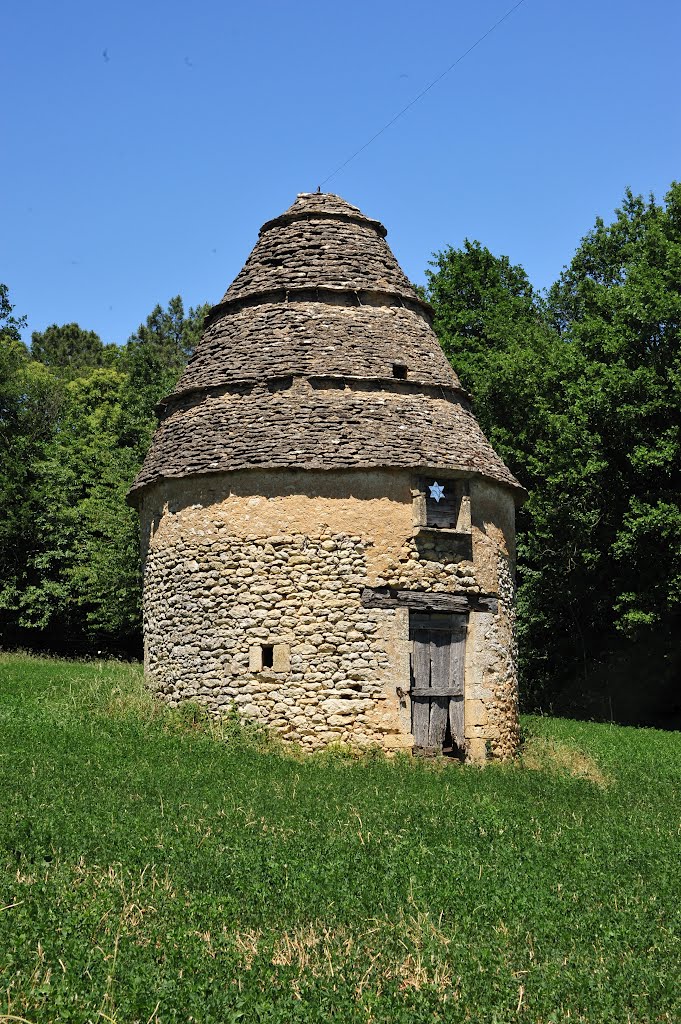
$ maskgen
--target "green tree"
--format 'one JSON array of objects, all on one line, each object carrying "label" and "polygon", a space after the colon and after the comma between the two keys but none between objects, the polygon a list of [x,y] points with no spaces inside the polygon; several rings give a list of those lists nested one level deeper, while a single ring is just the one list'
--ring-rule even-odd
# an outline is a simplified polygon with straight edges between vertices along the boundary
[{"label": "green tree", "polygon": [[54,370],[66,376],[75,376],[86,370],[106,366],[114,366],[118,358],[119,350],[116,345],[104,345],[97,333],[82,329],[76,322],[59,326],[54,324],[42,332],[32,332],[31,354],[33,358]]},{"label": "green tree", "polygon": [[155,403],[173,388],[201,331],[205,307],[184,313],[182,299],[174,298],[165,311],[158,306],[122,350],[103,346],[96,333],[83,331],[76,325],[55,326],[33,335],[32,358],[18,335],[24,322],[14,319],[6,290],[0,291],[0,323],[5,325],[0,346],[0,438],[5,456],[0,471],[0,622],[3,635],[47,646],[114,645],[134,648],[141,640],[141,589],[137,516],[124,499],[144,457],[156,423]]},{"label": "green tree", "polygon": [[6,342],[13,341],[21,345],[21,329],[26,326],[27,316],[15,317],[13,314],[14,307],[9,298],[9,287],[5,284],[0,282],[0,338]]},{"label": "green tree", "polygon": [[613,625],[631,640],[646,644],[653,671],[670,674],[679,663],[673,656],[681,623],[681,185],[674,182],[662,205],[627,192],[612,224],[598,220],[549,294],[549,312],[565,340],[582,354],[588,368],[580,400],[600,441],[606,468],[603,475],[604,500],[600,511],[599,546],[608,569],[599,582],[608,593]]},{"label": "green tree", "polygon": [[158,366],[177,373],[181,372],[195,348],[201,336],[205,315],[209,308],[206,304],[188,310],[185,316],[183,299],[179,295],[170,299],[166,309],[157,304],[147,318],[130,337],[126,345],[126,358],[133,358],[141,349],[153,356]]},{"label": "green tree", "polygon": [[25,326],[25,318],[14,318],[6,285],[0,285],[0,639],[16,639],[27,622],[24,617],[26,590],[32,585],[31,566],[41,546],[40,532],[36,517],[39,480],[36,467],[52,437],[59,417],[63,397],[61,385],[44,366],[31,360],[28,351],[20,338],[20,329]]},{"label": "green tree", "polygon": [[129,339],[122,352],[121,364],[128,376],[122,399],[125,412],[125,424],[124,443],[135,449],[140,464],[146,455],[156,423],[155,410],[158,402],[173,390],[189,358],[201,337],[205,316],[209,308],[207,304],[189,309],[185,315],[183,301],[179,295],[170,300],[166,311],[158,304],[146,320]]},{"label": "green tree", "polygon": [[647,692],[669,690],[679,666],[674,637],[678,634],[681,574],[679,343],[681,316],[681,189],[674,184],[663,206],[628,193],[611,226],[598,221],[545,301],[533,291],[523,271],[475,243],[437,255],[429,276],[428,296],[436,311],[435,328],[464,385],[474,393],[477,414],[490,439],[531,494],[518,516],[519,589],[518,598],[522,680],[527,703],[579,704],[583,710],[634,718],[641,712],[641,672],[648,672]]},{"label": "green tree", "polygon": [[35,584],[25,590],[25,616],[36,629],[62,630],[70,639],[131,644],[140,636],[140,585],[137,519],[125,502],[125,493],[137,469],[136,453],[120,442],[124,415],[121,399],[128,378],[114,369],[100,368],[67,382],[60,423],[39,464],[40,492],[36,516],[43,544],[33,560]]}]

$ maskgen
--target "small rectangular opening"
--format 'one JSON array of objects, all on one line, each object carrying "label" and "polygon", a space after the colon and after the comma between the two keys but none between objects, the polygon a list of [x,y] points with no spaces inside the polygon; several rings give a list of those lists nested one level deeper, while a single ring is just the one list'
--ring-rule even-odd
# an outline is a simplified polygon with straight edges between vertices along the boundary
[{"label": "small rectangular opening", "polygon": [[274,645],[262,645],[262,668],[272,668],[274,664]]},{"label": "small rectangular opening", "polygon": [[441,484],[434,480],[426,485],[426,526],[455,530],[457,525],[462,495],[462,487],[458,481],[446,480]]},{"label": "small rectangular opening", "polygon": [[408,369],[406,365],[402,364],[393,364],[392,369],[393,377],[397,379],[407,379]]},{"label": "small rectangular opening", "polygon": [[270,393],[274,393],[286,390],[292,387],[293,383],[293,379],[292,375],[268,380],[267,383],[267,387]]},{"label": "small rectangular opening", "polygon": [[432,477],[419,479],[412,490],[414,510],[414,523],[417,528],[431,529],[440,529],[470,534],[471,529],[469,480],[445,476],[438,479]]}]

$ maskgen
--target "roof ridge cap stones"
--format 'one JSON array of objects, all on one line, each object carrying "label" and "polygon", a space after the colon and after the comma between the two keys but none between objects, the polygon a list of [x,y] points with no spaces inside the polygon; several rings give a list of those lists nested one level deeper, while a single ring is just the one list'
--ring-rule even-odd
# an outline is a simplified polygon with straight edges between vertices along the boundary
[{"label": "roof ridge cap stones", "polygon": [[342,290],[351,293],[396,293],[419,303],[423,301],[405,274],[385,240],[385,230],[381,224],[366,217],[356,208],[329,194],[303,194],[279,217],[267,222],[244,265],[222,298],[220,304],[256,293],[313,288]]},{"label": "roof ridge cap stones", "polygon": [[372,227],[383,240],[387,237],[387,230],[380,220],[368,217],[358,208],[348,203],[340,197],[332,193],[300,193],[291,207],[278,216],[265,222],[260,229],[259,237],[273,228],[285,225],[300,220],[329,219],[344,220]]}]

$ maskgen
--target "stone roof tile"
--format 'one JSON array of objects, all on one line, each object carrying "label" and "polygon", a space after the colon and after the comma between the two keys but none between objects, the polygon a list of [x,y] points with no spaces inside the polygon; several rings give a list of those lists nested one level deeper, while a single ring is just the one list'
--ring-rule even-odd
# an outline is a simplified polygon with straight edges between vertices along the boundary
[{"label": "stone roof tile", "polygon": [[241,271],[227,291],[222,301],[227,302],[278,289],[330,288],[346,291],[377,291],[418,299],[417,295],[385,241],[370,221],[359,222],[343,217],[324,217],[273,221],[269,230],[263,232]]},{"label": "stone roof tile", "polygon": [[301,194],[286,212],[264,225],[254,250],[220,304],[209,313],[204,334],[174,393],[161,403],[161,420],[144,464],[131,489],[130,500],[158,479],[266,466],[325,469],[390,466],[444,468],[479,473],[521,492],[521,487],[484,437],[456,375],[448,364],[430,324],[429,309],[410,284],[385,241],[385,228],[339,197],[328,194]]},{"label": "stone roof tile", "polygon": [[302,380],[288,388],[275,390],[262,383],[203,396],[197,401],[176,406],[158,428],[152,446],[135,486],[140,488],[163,478],[257,467],[291,466],[314,469],[396,466],[450,469],[477,472],[514,488],[519,484],[492,448],[464,400],[401,390],[407,386],[394,384],[395,391],[325,387]]},{"label": "stone roof tile", "polygon": [[209,324],[177,387],[177,392],[276,375],[329,375],[368,378],[392,378],[395,366],[403,367],[409,380],[460,388],[460,383],[439,345],[434,345],[432,329],[418,312],[397,306],[348,306],[311,302],[266,303],[240,309]]}]

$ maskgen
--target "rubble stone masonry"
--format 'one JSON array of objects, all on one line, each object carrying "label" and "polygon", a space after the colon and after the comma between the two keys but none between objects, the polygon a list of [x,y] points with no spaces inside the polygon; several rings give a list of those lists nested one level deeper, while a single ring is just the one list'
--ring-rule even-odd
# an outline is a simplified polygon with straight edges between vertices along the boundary
[{"label": "rubble stone masonry", "polygon": [[[366,587],[499,597],[498,612],[469,612],[465,677],[465,732],[470,760],[513,754],[517,741],[512,609],[513,499],[511,493],[480,478],[470,478],[470,526],[472,558],[456,554],[446,533],[423,536],[417,530],[413,475],[404,470],[335,471],[254,470],[160,482],[145,492],[141,510],[143,532],[145,649],[146,669],[156,693],[171,704],[192,698],[217,714],[234,709],[310,749],[335,741],[397,749],[412,746],[409,700],[399,694],[409,691],[409,609],[366,608],[361,601]],[[263,665],[263,650],[271,650],[271,666]]]}]

